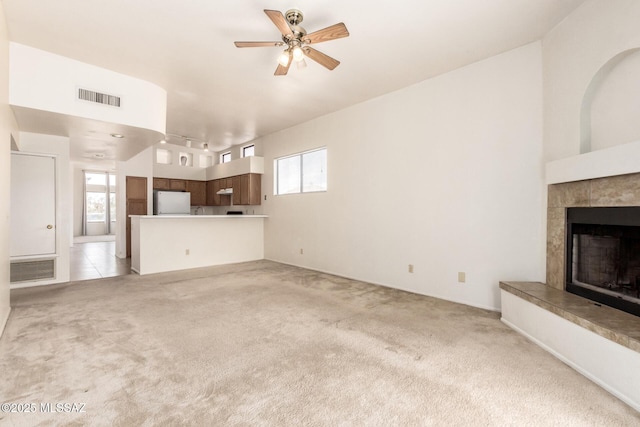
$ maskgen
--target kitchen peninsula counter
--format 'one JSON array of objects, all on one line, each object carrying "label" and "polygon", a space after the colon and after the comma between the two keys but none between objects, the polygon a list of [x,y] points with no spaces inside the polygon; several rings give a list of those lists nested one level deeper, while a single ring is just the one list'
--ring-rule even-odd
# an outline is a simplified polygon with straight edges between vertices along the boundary
[{"label": "kitchen peninsula counter", "polygon": [[264,221],[267,215],[146,215],[142,216],[131,215],[131,268],[140,275],[250,261],[264,259]]}]

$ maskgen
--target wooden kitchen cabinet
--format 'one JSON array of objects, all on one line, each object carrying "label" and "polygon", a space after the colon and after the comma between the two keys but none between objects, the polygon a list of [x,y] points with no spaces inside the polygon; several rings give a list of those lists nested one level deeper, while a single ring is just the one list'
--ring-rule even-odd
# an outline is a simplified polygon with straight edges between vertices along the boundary
[{"label": "wooden kitchen cabinet", "polygon": [[245,174],[227,178],[211,180],[206,183],[206,205],[211,206],[231,206],[232,195],[220,195],[216,193],[222,189],[233,188],[233,205],[261,205],[261,174]]},{"label": "wooden kitchen cabinet", "polygon": [[186,180],[180,179],[170,179],[169,185],[169,189],[173,191],[188,191],[187,188]]},{"label": "wooden kitchen cabinet", "polygon": [[233,193],[234,191],[233,202],[234,205],[261,205],[261,174],[246,174],[233,177]]},{"label": "wooden kitchen cabinet", "polygon": [[261,174],[257,174],[251,173],[253,174],[248,174],[248,205],[260,205],[262,200],[261,193]]},{"label": "wooden kitchen cabinet", "polygon": [[194,206],[202,206],[207,205],[207,186],[205,181],[187,180],[186,183],[186,191],[190,193],[191,205]]},{"label": "wooden kitchen cabinet", "polygon": [[186,180],[181,179],[177,179],[163,178],[153,177],[153,189],[160,190],[185,191],[187,191],[186,186]]},{"label": "wooden kitchen cabinet", "polygon": [[227,195],[221,195],[217,194],[218,191],[225,188],[231,188],[226,186],[227,182],[226,183],[227,179],[219,179],[208,181],[206,185],[206,204],[209,206],[231,206],[231,196]]},{"label": "wooden kitchen cabinet", "polygon": [[145,177],[126,176],[125,185],[126,209],[126,220],[125,224],[126,240],[126,256],[131,257],[131,220],[130,215],[147,215],[147,178]]},{"label": "wooden kitchen cabinet", "polygon": [[153,189],[156,190],[169,190],[170,188],[170,180],[167,178],[158,178],[154,177],[153,180]]},{"label": "wooden kitchen cabinet", "polygon": [[233,204],[236,205],[244,205],[243,200],[242,189],[241,187],[242,177],[243,176],[240,175],[232,177],[233,199]]},{"label": "wooden kitchen cabinet", "polygon": [[[227,178],[225,179],[221,179],[217,180],[218,182],[218,190],[226,189],[227,188],[231,188],[232,184],[231,178]],[[230,206],[231,204],[231,195],[217,195],[219,199],[219,206]]]},{"label": "wooden kitchen cabinet", "polygon": [[209,206],[216,206],[215,201],[215,196],[216,196],[214,188],[216,180],[211,180],[206,182],[206,205]]}]

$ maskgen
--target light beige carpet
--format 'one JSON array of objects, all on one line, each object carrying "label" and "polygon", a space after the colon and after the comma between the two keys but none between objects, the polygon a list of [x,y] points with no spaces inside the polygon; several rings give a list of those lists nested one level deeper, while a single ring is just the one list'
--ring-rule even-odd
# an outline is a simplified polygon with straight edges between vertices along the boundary
[{"label": "light beige carpet", "polygon": [[[233,426],[364,425],[464,425],[607,426],[640,425],[640,414],[499,322],[499,314],[271,262],[258,262],[140,277],[136,275],[12,291],[13,311],[0,345],[0,402],[36,404],[36,413],[0,413],[0,425],[229,425]],[[41,403],[79,403],[84,412],[42,412]]]}]

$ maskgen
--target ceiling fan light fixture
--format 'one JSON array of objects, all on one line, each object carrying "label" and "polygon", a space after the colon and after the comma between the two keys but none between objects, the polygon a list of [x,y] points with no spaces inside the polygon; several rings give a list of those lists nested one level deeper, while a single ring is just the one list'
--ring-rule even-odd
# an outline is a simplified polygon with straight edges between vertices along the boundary
[{"label": "ceiling fan light fixture", "polygon": [[291,58],[291,52],[288,48],[286,50],[282,52],[278,58],[278,63],[284,67],[286,67],[289,65]]},{"label": "ceiling fan light fixture", "polygon": [[265,13],[277,28],[282,36],[282,41],[275,42],[265,41],[236,41],[235,46],[239,48],[256,47],[285,46],[286,50],[278,57],[278,66],[274,72],[274,76],[282,76],[286,75],[293,60],[303,69],[304,65],[299,65],[307,57],[329,70],[335,69],[341,62],[321,52],[307,46],[307,45],[324,42],[350,36],[346,26],[341,22],[314,32],[309,33],[299,25],[303,20],[303,13],[296,9],[289,10],[284,14],[277,10],[264,9]]},{"label": "ceiling fan light fixture", "polygon": [[299,46],[295,46],[292,51],[293,57],[293,59],[297,62],[301,62],[303,59],[304,61],[304,53],[301,47]]}]

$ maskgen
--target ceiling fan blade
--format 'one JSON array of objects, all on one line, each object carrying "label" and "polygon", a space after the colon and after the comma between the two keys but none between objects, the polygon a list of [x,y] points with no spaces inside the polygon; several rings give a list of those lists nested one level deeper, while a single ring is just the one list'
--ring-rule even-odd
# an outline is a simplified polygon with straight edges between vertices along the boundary
[{"label": "ceiling fan blade", "polygon": [[306,56],[313,60],[317,62],[328,69],[331,70],[335,69],[341,62],[319,51],[307,46],[306,45],[303,49]]},{"label": "ceiling fan blade", "polygon": [[289,55],[289,59],[287,64],[283,66],[280,62],[274,74],[276,76],[286,75],[287,74],[289,69],[292,62],[292,56],[290,52]]},{"label": "ceiling fan blade", "polygon": [[304,43],[310,44],[323,42],[349,36],[349,33],[344,23],[339,23],[323,29],[322,29],[306,35],[303,39]]},{"label": "ceiling fan blade", "polygon": [[233,43],[235,44],[235,46],[239,48],[254,47],[272,47],[282,46],[285,44],[282,42],[275,41],[271,42],[263,41],[265,42],[245,41],[237,41]]},{"label": "ceiling fan blade", "polygon": [[275,10],[269,10],[265,9],[264,11],[284,36],[293,36],[292,31],[283,14],[279,11]]}]

